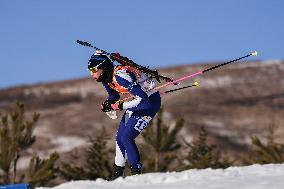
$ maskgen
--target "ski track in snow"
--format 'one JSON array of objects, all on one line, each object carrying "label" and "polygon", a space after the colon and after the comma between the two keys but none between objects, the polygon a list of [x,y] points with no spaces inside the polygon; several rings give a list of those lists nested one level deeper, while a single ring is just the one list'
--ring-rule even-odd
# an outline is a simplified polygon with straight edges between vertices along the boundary
[{"label": "ski track in snow", "polygon": [[[95,181],[74,181],[62,184],[51,189],[113,189],[117,188],[130,189],[155,189],[159,188],[166,189],[234,189],[284,189],[284,164],[278,164],[256,165],[258,164],[244,167],[232,167],[225,169],[216,169],[218,170],[208,169],[198,170],[194,169],[181,172],[161,173],[150,173],[137,176],[131,176],[124,178],[126,179],[119,178],[113,181],[109,182],[102,179],[98,179]],[[48,188],[40,188],[44,189]]]}]

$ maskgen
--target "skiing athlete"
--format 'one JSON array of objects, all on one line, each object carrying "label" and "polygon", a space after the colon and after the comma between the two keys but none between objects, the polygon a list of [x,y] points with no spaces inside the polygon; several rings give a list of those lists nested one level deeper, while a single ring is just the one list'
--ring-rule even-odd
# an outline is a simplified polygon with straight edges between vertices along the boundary
[{"label": "skiing athlete", "polygon": [[[133,175],[141,174],[142,166],[138,149],[135,143],[135,139],[147,126],[150,121],[156,114],[159,110],[161,105],[161,98],[159,92],[154,90],[155,82],[144,73],[134,67],[122,65],[114,66],[113,62],[115,61],[119,62],[121,60],[113,58],[114,57],[122,57],[118,54],[117,54],[111,58],[99,51],[96,51],[96,53],[92,55],[88,63],[88,69],[91,75],[97,82],[101,82],[103,86],[108,94],[108,98],[101,104],[101,110],[106,113],[111,117],[111,112],[126,110],[119,125],[116,135],[116,150],[113,175],[108,180],[113,180],[124,175],[124,173],[126,158],[129,162],[132,176]],[[129,94],[134,97],[128,101],[120,101],[120,94]]]},{"label": "skiing athlete", "polygon": [[[96,47],[85,41],[77,40],[76,42],[80,45],[96,49],[96,52],[91,57],[88,63],[88,69],[91,75],[97,82],[101,82],[108,94],[108,98],[101,104],[101,110],[106,113],[109,117],[113,119],[117,118],[116,111],[121,111],[125,110],[116,134],[116,150],[113,175],[108,180],[113,180],[124,175],[125,164],[127,159],[129,161],[132,175],[141,174],[142,166],[138,149],[135,143],[135,139],[147,126],[159,110],[161,105],[161,99],[160,95],[192,87],[200,86],[198,82],[196,82],[192,85],[181,87],[159,93],[158,89],[171,85],[179,85],[180,82],[193,78],[208,72],[251,56],[257,56],[259,52],[255,51],[239,58],[225,62],[191,74],[186,75],[174,80],[159,74],[157,70],[152,70],[137,64],[126,57],[121,56],[117,53],[109,53]],[[161,79],[168,82],[157,87],[155,87],[155,83],[152,78],[154,78],[161,83]],[[131,96],[120,100],[121,94],[127,94]],[[112,62],[117,61],[120,65],[115,66]]]}]

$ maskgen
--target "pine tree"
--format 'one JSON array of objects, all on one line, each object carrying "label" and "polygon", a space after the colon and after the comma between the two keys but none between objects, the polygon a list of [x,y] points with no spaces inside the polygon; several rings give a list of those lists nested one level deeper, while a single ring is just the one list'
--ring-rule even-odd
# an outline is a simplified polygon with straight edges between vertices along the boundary
[{"label": "pine tree", "polygon": [[0,167],[4,173],[3,179],[3,183],[5,184],[10,183],[10,171],[12,164],[13,160],[16,159],[16,147],[15,143],[10,135],[10,131],[8,125],[8,116],[4,116],[3,115],[2,120],[3,127],[0,128]]},{"label": "pine tree", "polygon": [[149,125],[142,134],[144,140],[146,144],[150,145],[153,151],[154,155],[152,156],[147,155],[145,159],[148,165],[148,169],[145,169],[149,172],[152,171],[159,172],[168,170],[170,165],[172,161],[176,159],[176,152],[181,146],[177,141],[177,135],[182,128],[184,124],[184,119],[177,119],[174,127],[172,128],[168,125],[164,124],[163,119],[163,108],[158,113],[156,120],[155,125],[154,125],[152,120]]},{"label": "pine tree", "polygon": [[269,163],[284,163],[284,145],[275,143],[270,141],[266,145],[262,143],[258,137],[255,136],[250,138],[254,147],[254,151],[252,156],[250,158],[250,163],[268,164]]},{"label": "pine tree", "polygon": [[100,135],[96,138],[90,138],[90,141],[92,145],[88,148],[86,152],[87,162],[89,172],[88,174],[90,179],[103,178],[107,178],[110,174],[112,170],[112,168],[110,165],[108,155],[109,157],[109,151],[106,147],[107,142],[106,141],[106,133],[105,129],[103,129]]},{"label": "pine tree", "polygon": [[189,146],[189,151],[186,157],[186,162],[185,169],[192,169],[197,168],[195,169],[214,168],[214,169],[221,168],[225,168],[230,166],[232,164],[226,159],[222,159],[221,155],[220,154],[217,150],[215,145],[208,145],[207,142],[207,132],[204,127],[202,127],[199,136],[198,140],[196,140],[191,143],[185,142],[187,146],[188,148]]},{"label": "pine tree", "polygon": [[68,181],[75,180],[88,180],[88,174],[84,167],[71,165],[66,163],[62,163],[61,167],[60,168],[60,176],[66,180]]},{"label": "pine tree", "polygon": [[18,160],[21,156],[21,152],[31,146],[35,141],[35,136],[32,135],[32,133],[40,115],[36,113],[34,113],[31,121],[25,120],[24,110],[24,104],[17,102],[16,105],[16,110],[8,115],[1,116],[2,125],[0,128],[0,167],[4,173],[4,183],[10,183],[11,179],[10,178],[10,169],[13,168],[13,183],[17,182],[16,181],[17,171],[17,164]]},{"label": "pine tree", "polygon": [[94,180],[98,178],[107,178],[111,173],[111,168],[109,160],[109,154],[110,150],[107,147],[107,138],[105,129],[103,129],[98,137],[94,138],[90,138],[91,146],[85,151],[85,155],[86,163],[82,166],[73,166],[69,164],[63,162],[60,170],[62,177],[66,179],[67,180]]},{"label": "pine tree", "polygon": [[33,158],[31,158],[29,168],[28,175],[29,183],[30,183],[34,186],[42,186],[46,185],[49,181],[57,177],[58,169],[55,165],[56,162],[59,158],[59,154],[55,152],[51,154],[48,159],[41,159],[37,156],[33,156]]}]

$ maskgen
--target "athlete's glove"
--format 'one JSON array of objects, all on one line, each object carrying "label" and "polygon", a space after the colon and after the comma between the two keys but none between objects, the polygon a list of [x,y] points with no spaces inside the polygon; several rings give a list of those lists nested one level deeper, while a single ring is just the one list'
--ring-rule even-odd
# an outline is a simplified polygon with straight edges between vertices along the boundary
[{"label": "athlete's glove", "polygon": [[102,105],[101,103],[101,110],[104,112],[106,112],[118,110],[123,110],[123,103],[119,101],[115,102],[117,101],[106,100]]},{"label": "athlete's glove", "polygon": [[111,106],[112,103],[114,103],[116,102],[111,100],[108,100],[104,101],[101,105],[101,110],[104,112],[114,111],[113,110]]}]

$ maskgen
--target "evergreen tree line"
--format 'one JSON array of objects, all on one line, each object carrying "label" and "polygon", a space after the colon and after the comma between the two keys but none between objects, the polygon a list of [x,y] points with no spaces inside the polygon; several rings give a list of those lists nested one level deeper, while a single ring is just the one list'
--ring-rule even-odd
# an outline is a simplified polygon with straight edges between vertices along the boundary
[{"label": "evergreen tree line", "polygon": [[17,164],[18,166],[18,161],[22,156],[23,152],[34,144],[37,138],[33,135],[33,131],[39,119],[40,114],[36,113],[33,114],[31,120],[26,120],[25,115],[25,109],[24,104],[17,102],[16,104],[15,111],[1,116],[0,133],[0,184],[18,183],[26,181],[36,186],[43,186],[47,184],[52,179],[56,178],[59,169],[55,167],[55,162],[59,159],[59,155],[55,152],[49,155],[48,159],[42,159],[38,156],[35,153],[30,160],[28,170],[20,175],[18,175]]},{"label": "evergreen tree line", "polygon": [[[49,155],[48,159],[42,159],[36,154],[30,159],[29,166],[25,172],[18,175],[17,168],[18,161],[22,156],[23,152],[30,147],[36,140],[33,131],[40,116],[37,112],[33,114],[31,120],[26,120],[24,112],[24,105],[18,102],[14,111],[5,115],[1,115],[0,134],[0,184],[17,183],[25,181],[36,186],[49,186],[52,180],[58,178],[65,179],[66,181],[75,180],[94,180],[98,178],[107,178],[111,173],[114,153],[113,149],[107,147],[107,142],[109,138],[106,131],[103,128],[97,137],[89,137],[90,145],[82,155],[85,160],[83,165],[77,166],[59,161],[59,154],[55,152]],[[184,121],[181,117],[176,120],[174,125],[170,125],[164,122],[163,115],[163,110],[161,110],[156,117],[145,130],[142,134],[143,141],[141,151],[142,160],[144,168],[144,172],[155,172],[180,171],[190,169],[195,169],[214,168],[212,169],[225,168],[234,165],[234,160],[229,160],[222,152],[219,147],[208,142],[208,133],[204,127],[200,128],[199,137],[190,142],[183,139],[180,132],[184,126]],[[250,137],[253,149],[251,154],[242,159],[243,165],[248,165],[257,163],[261,164],[272,163],[284,163],[284,145],[275,143],[271,134],[270,139],[265,145],[257,136]]]}]

